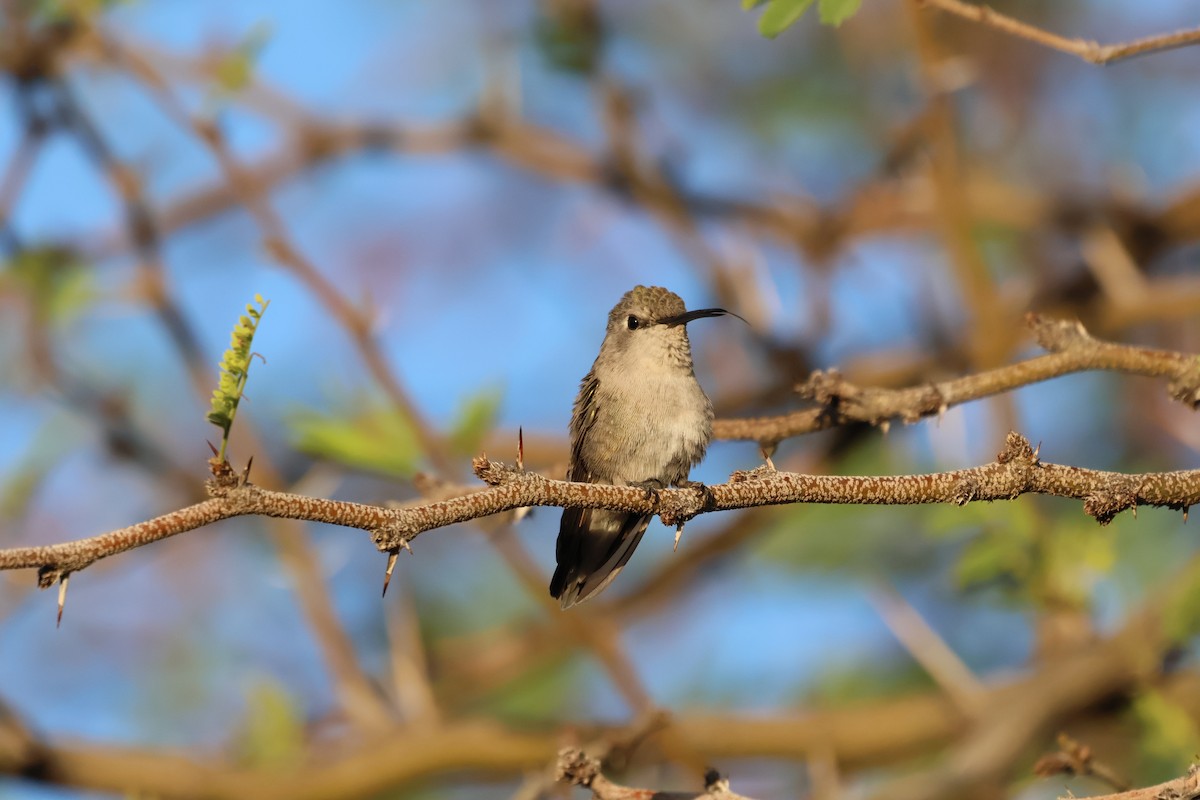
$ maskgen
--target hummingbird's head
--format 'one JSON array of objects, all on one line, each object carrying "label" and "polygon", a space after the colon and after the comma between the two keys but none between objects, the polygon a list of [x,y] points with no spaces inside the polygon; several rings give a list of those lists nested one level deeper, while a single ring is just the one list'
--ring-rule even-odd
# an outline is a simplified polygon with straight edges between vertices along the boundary
[{"label": "hummingbird's head", "polygon": [[685,324],[699,318],[733,314],[721,308],[710,308],[687,311],[684,303],[679,296],[662,287],[648,287],[639,285],[627,292],[610,312],[604,346],[615,356],[633,356],[650,360],[673,360],[691,366],[690,348]]}]

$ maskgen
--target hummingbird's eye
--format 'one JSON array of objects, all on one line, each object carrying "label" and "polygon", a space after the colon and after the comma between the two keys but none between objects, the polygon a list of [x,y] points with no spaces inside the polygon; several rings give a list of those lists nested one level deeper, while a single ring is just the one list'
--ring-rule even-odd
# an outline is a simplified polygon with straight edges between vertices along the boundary
[{"label": "hummingbird's eye", "polygon": [[635,330],[640,326],[641,322],[638,317],[631,315],[627,319],[627,326],[629,330]]}]

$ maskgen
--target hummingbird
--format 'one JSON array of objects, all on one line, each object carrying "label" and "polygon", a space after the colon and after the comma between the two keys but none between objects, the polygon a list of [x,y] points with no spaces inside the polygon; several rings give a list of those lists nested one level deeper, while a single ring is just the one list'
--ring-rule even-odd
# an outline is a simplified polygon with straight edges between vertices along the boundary
[{"label": "hummingbird", "polygon": [[[689,470],[702,460],[712,435],[713,408],[695,376],[686,324],[696,319],[731,314],[723,308],[711,308],[687,311],[681,298],[666,288],[638,286],[626,293],[609,313],[605,337],[593,366],[581,382],[570,425],[571,452],[567,477],[570,481],[640,487],[650,493],[666,487],[706,486],[688,481]],[[600,509],[568,508],[563,510],[556,548],[557,567],[550,585],[550,595],[559,600],[564,610],[599,593],[610,584],[630,558],[648,526],[652,515]]]}]

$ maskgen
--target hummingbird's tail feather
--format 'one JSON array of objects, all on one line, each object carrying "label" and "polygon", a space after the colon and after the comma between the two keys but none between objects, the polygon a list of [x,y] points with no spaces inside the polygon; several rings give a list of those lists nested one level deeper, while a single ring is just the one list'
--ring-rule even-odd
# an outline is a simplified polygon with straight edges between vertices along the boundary
[{"label": "hummingbird's tail feather", "polygon": [[550,585],[550,596],[559,599],[564,610],[599,593],[612,581],[631,557],[649,524],[650,516],[594,509],[564,509],[557,545],[557,567]]}]

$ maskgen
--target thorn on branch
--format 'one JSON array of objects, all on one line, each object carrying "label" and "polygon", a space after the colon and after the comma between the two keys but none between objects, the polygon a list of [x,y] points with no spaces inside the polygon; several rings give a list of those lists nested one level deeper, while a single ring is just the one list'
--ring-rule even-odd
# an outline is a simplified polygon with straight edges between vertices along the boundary
[{"label": "thorn on branch", "polygon": [[61,623],[68,585],[69,579],[69,572],[62,575],[59,584],[59,590],[57,602],[57,607],[56,628],[61,627]]},{"label": "thorn on branch", "polygon": [[385,571],[385,577],[382,589],[381,597],[385,597],[398,557],[399,549],[393,549],[388,552],[388,556]]},{"label": "thorn on branch", "polygon": [[253,454],[248,459],[245,467],[240,476],[238,483],[239,486],[245,486],[249,484],[249,478],[253,461]]}]

